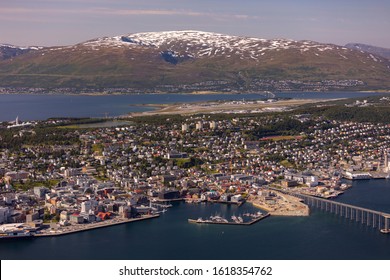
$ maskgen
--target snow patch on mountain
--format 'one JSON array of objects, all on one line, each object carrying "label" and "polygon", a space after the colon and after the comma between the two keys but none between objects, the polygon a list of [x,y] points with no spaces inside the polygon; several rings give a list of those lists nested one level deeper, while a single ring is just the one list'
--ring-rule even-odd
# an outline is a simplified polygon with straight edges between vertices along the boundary
[{"label": "snow patch on mountain", "polygon": [[154,48],[160,51],[172,50],[181,55],[197,57],[227,55],[236,55],[244,58],[259,59],[266,51],[291,50],[297,50],[303,52],[313,50],[322,52],[337,49],[336,45],[322,44],[310,41],[297,41],[286,39],[276,39],[270,40],[248,37],[232,36],[209,32],[186,30],[188,31],[149,32],[98,38],[84,43],[81,45],[95,48],[99,46],[114,47],[139,48],[140,47]]},{"label": "snow patch on mountain", "polygon": [[20,47],[8,44],[0,44],[0,60],[4,60],[11,59],[18,56],[25,54],[31,51],[36,51],[42,49],[42,47]]},{"label": "snow patch on mountain", "polygon": [[43,47],[33,46],[24,47],[12,45],[10,44],[0,44],[0,49],[1,47],[4,48],[14,49],[23,50],[39,50],[43,49]]}]

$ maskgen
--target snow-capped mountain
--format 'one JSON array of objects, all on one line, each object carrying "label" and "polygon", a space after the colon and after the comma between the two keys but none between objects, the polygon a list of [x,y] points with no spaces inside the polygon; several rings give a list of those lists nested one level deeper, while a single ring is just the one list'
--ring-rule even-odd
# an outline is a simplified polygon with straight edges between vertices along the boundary
[{"label": "snow-capped mountain", "polygon": [[160,50],[169,50],[177,52],[183,55],[188,55],[192,57],[215,56],[226,56],[239,55],[243,58],[259,59],[269,51],[292,50],[297,50],[300,52],[315,51],[318,56],[323,52],[330,51],[348,52],[349,48],[330,44],[322,44],[311,41],[297,41],[285,39],[279,39],[269,40],[257,38],[233,36],[209,32],[191,31],[169,31],[167,32],[159,32],[137,33],[134,34],[100,38],[83,43],[82,46],[88,46],[92,48],[105,47],[129,48],[144,47],[152,48]]},{"label": "snow-capped mountain", "polygon": [[146,91],[159,92],[211,90],[224,91],[301,90],[367,89],[380,88],[390,87],[390,62],[381,56],[332,44],[324,44],[311,41],[298,41],[286,39],[267,40],[258,38],[244,37],[197,31],[167,31],[130,34],[99,38],[70,46],[38,48],[23,54],[14,55],[12,59],[3,59],[0,63],[0,87],[5,86],[94,88],[132,88],[139,92]]},{"label": "snow-capped mountain", "polygon": [[19,55],[27,53],[31,51],[42,49],[41,47],[20,47],[8,44],[0,44],[0,60],[10,59]]}]

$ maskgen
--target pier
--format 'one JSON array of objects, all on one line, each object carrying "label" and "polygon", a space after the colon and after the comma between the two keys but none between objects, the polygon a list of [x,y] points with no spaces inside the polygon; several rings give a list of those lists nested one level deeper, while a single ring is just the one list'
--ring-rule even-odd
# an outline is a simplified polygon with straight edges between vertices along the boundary
[{"label": "pier", "polygon": [[180,201],[184,201],[186,199],[182,198],[166,199],[154,198],[153,202],[156,203],[162,202],[165,203]]},{"label": "pier", "polygon": [[166,208],[170,208],[174,205],[170,204],[166,204],[156,203],[150,202],[150,207],[158,207],[166,209]]},{"label": "pier", "polygon": [[371,227],[379,229],[383,233],[390,233],[390,214],[374,210],[343,203],[338,202],[321,198],[293,192],[278,189],[270,188],[272,190],[278,191],[286,194],[300,198],[306,204],[310,207],[314,207],[320,209],[324,211],[329,212],[344,218],[352,220]]},{"label": "pier", "polygon": [[209,200],[205,202],[214,203],[218,203],[232,205],[237,205],[239,207],[243,205],[246,201],[244,200],[236,202],[235,201],[231,201],[215,200]]},{"label": "pier", "polygon": [[154,215],[145,215],[139,218],[133,218],[129,219],[119,218],[111,219],[97,223],[87,224],[72,225],[65,227],[55,231],[45,230],[40,233],[33,234],[36,237],[47,237],[60,236],[91,230],[107,227],[128,223],[146,220],[151,219],[157,218],[161,215],[156,214]]},{"label": "pier", "polygon": [[210,224],[229,225],[243,225],[248,226],[253,224],[261,220],[270,216],[270,215],[268,212],[267,214],[260,216],[251,220],[247,222],[240,222],[242,223],[232,222],[215,221],[209,220],[202,220],[188,219],[189,224],[190,223],[205,224]]}]

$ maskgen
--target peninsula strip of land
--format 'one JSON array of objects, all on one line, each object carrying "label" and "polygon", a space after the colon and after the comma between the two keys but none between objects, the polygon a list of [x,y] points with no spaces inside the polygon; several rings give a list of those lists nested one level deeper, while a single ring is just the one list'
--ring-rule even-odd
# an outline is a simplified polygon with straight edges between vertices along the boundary
[{"label": "peninsula strip of land", "polygon": [[158,109],[152,111],[131,113],[131,116],[141,116],[164,115],[178,114],[185,115],[201,113],[243,113],[260,112],[283,111],[300,105],[318,103],[327,101],[331,101],[328,99],[291,99],[287,100],[276,100],[244,101],[246,100],[238,101],[212,102],[182,103],[184,104],[142,104],[143,107],[153,107]]}]

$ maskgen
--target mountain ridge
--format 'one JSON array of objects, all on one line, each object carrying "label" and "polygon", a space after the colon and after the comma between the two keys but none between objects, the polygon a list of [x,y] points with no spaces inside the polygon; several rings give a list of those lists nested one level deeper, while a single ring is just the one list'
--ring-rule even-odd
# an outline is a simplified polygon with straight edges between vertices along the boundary
[{"label": "mountain ridge", "polygon": [[32,47],[25,47],[17,46],[9,44],[0,44],[0,61],[3,60],[9,59],[15,57],[29,52],[34,50],[38,50],[42,48],[43,47],[30,46]]},{"label": "mountain ridge", "polygon": [[385,58],[390,60],[390,48],[386,48],[374,46],[372,45],[357,43],[349,43],[345,45],[345,47],[361,51],[370,53],[381,56]]},{"label": "mountain ridge", "polygon": [[298,41],[287,39],[275,39],[271,40],[249,37],[233,36],[209,32],[188,30],[178,31],[136,33],[107,37],[101,37],[70,46],[54,47],[35,47],[24,52],[20,51],[0,60],[0,88],[15,88],[19,87],[52,89],[71,88],[80,91],[87,89],[93,91],[109,91],[114,90],[127,92],[189,92],[202,90],[236,92],[252,92],[268,90],[333,90],[344,89],[355,90],[382,89],[390,87],[390,62],[381,56],[332,44],[324,44],[306,40]]}]

